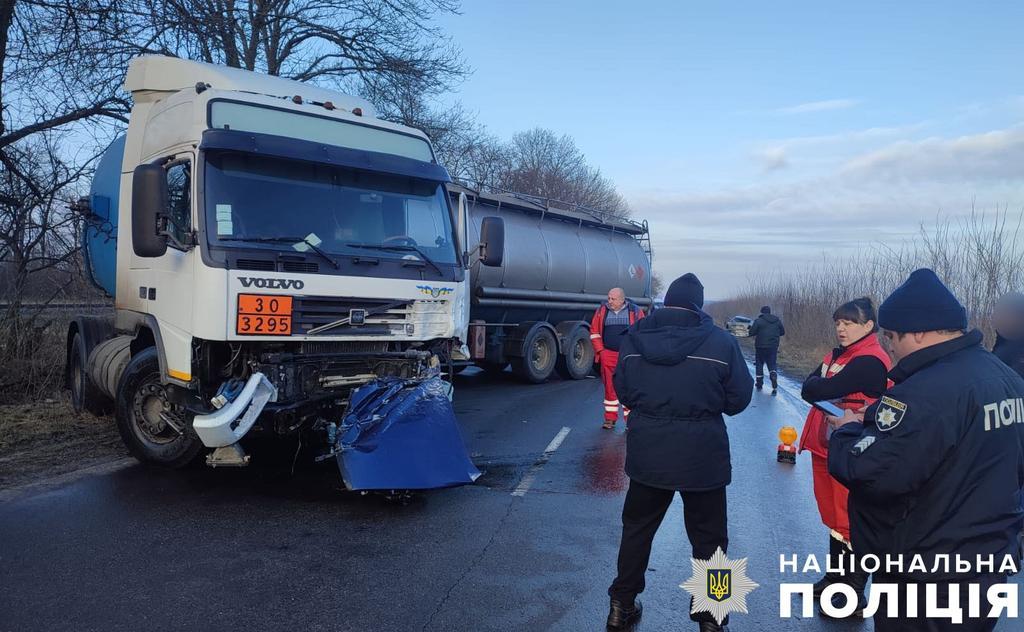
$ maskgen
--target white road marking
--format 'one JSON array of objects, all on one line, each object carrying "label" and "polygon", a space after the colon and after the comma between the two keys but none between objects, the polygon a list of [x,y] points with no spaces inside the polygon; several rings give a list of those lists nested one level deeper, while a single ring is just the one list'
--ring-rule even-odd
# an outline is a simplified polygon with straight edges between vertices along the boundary
[{"label": "white road marking", "polygon": [[563,427],[548,445],[541,456],[533,465],[510,495],[517,497],[522,497],[528,492],[540,470],[548,461],[552,455],[560,446],[564,440],[571,431],[571,427]]}]

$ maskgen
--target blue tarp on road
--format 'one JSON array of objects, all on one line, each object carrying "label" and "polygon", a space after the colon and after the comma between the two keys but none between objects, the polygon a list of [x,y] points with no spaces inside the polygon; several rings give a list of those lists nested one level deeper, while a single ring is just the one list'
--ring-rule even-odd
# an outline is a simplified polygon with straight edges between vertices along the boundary
[{"label": "blue tarp on road", "polygon": [[384,378],[362,386],[352,393],[350,407],[342,422],[336,445],[337,459],[344,483],[351,490],[404,490],[440,488],[472,483],[481,474],[469,459],[448,394],[450,386],[437,376],[422,381],[397,378]]}]

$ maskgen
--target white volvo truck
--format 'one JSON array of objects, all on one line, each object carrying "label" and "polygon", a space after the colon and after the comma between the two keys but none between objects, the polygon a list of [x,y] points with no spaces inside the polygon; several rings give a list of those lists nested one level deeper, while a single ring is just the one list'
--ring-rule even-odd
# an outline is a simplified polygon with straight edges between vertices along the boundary
[{"label": "white volvo truck", "polygon": [[375,118],[373,107],[365,100],[279,78],[174,58],[147,56],[132,61],[123,87],[135,100],[126,134],[111,145],[98,167],[90,200],[81,207],[89,216],[82,240],[91,277],[115,298],[115,319],[80,317],[69,326],[67,377],[76,409],[114,410],[122,440],[138,460],[175,467],[188,463],[205,451],[210,465],[245,465],[249,460],[238,441],[249,432],[310,436],[329,448],[352,389],[382,376],[413,378],[433,373],[450,374],[452,362],[465,361],[469,310],[467,268],[472,264],[501,265],[505,230],[501,218],[483,218],[478,243],[468,244],[466,205],[451,201],[444,186],[450,180],[423,132]]}]

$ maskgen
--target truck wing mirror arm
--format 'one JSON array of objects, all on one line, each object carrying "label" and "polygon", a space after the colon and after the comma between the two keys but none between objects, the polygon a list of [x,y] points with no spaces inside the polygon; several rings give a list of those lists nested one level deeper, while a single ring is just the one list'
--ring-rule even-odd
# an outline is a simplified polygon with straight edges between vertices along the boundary
[{"label": "truck wing mirror arm", "polygon": [[[196,234],[180,224],[172,217],[166,214],[160,214],[158,220],[160,227],[157,234],[167,238],[171,245],[181,250],[189,250],[197,244]],[[173,226],[183,236],[183,240],[179,240],[176,236],[173,231],[168,230],[168,225]]]}]

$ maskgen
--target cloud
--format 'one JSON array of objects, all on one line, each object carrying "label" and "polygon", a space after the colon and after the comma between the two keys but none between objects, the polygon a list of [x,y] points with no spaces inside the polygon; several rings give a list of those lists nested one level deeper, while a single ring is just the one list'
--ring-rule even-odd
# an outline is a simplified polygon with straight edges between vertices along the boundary
[{"label": "cloud", "polygon": [[1005,180],[1022,181],[1021,166],[1024,162],[1024,125],[1011,128],[950,139],[933,137],[919,141],[902,141],[881,149],[855,158],[847,162],[842,171],[842,175],[860,180],[911,181],[929,181],[972,180],[976,181]]},{"label": "cloud", "polygon": [[929,125],[929,120],[905,125],[872,127],[864,129],[849,130],[832,134],[791,137],[766,141],[767,145],[777,146],[787,148],[827,145],[842,145],[867,141],[876,141],[899,136],[904,136],[923,129]]},{"label": "cloud", "polygon": [[765,172],[771,172],[787,168],[789,164],[787,156],[786,148],[781,146],[769,147],[756,150],[752,154],[754,159],[760,163]]},{"label": "cloud", "polygon": [[780,114],[791,115],[848,109],[856,106],[860,104],[860,99],[842,98],[843,99],[836,99],[808,102],[777,109],[776,112]]},{"label": "cloud", "polygon": [[[793,271],[820,260],[823,253],[849,252],[882,244],[895,246],[918,238],[921,226],[934,227],[937,218],[954,219],[970,214],[973,204],[979,209],[1007,208],[1015,217],[1024,207],[1024,125],[972,135],[897,142],[838,161],[826,173],[811,176],[790,168],[787,181],[769,180],[747,184],[684,189],[668,187],[629,192],[628,197],[637,217],[650,221],[657,270],[668,279],[693,270],[716,292],[712,296],[723,297],[743,287],[750,275],[769,270]],[[755,155],[767,166],[789,160],[788,151]]]},{"label": "cloud", "polygon": [[751,152],[751,156],[761,167],[765,174],[791,167],[795,162],[804,166],[815,165],[833,168],[842,164],[845,158],[870,149],[878,148],[887,142],[906,137],[927,127],[930,123],[925,121],[905,125],[848,130],[831,134],[792,137],[769,140],[757,144]]}]

